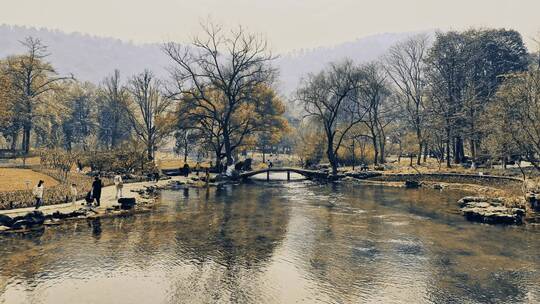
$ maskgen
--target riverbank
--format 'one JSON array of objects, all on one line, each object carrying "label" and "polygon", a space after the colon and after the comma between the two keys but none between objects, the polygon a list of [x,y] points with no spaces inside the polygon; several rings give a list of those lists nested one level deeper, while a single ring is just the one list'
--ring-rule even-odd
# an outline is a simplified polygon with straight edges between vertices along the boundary
[{"label": "riverbank", "polygon": [[387,173],[369,174],[365,173],[365,177],[352,174],[345,179],[364,184],[379,185],[392,187],[415,188],[427,188],[441,190],[458,190],[466,194],[458,203],[464,216],[471,221],[493,224],[521,224],[525,222],[537,223],[539,218],[537,211],[525,197],[532,193],[525,181],[517,177],[447,173],[427,173],[423,174],[415,173]]},{"label": "riverbank", "polygon": [[[30,227],[41,229],[43,225],[48,226],[61,224],[65,221],[72,220],[95,219],[98,218],[119,216],[131,214],[142,213],[150,211],[154,204],[157,193],[148,190],[160,189],[166,187],[171,183],[185,183],[185,177],[174,177],[174,178],[163,180],[156,182],[141,182],[124,184],[123,193],[123,198],[133,198],[137,203],[135,207],[129,210],[122,210],[119,205],[117,199],[115,198],[116,190],[114,186],[107,186],[103,188],[102,193],[101,202],[99,207],[91,206],[86,206],[85,200],[79,200],[74,203],[67,203],[42,206],[38,210],[46,220],[36,227]],[[7,216],[12,219],[21,218],[27,216],[36,210],[32,207],[6,210],[0,210],[0,216]],[[3,226],[0,226],[0,233],[26,232],[32,230],[27,227],[23,229]]]}]

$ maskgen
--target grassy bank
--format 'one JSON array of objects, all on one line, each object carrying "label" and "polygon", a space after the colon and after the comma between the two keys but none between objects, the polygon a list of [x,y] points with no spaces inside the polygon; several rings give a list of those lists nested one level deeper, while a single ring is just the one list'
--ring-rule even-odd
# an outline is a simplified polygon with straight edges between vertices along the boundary
[{"label": "grassy bank", "polygon": [[[48,169],[36,169],[33,170],[29,169],[11,169],[21,171],[13,172],[23,181],[32,178],[45,178],[44,205],[52,205],[67,202],[70,198],[70,185],[73,183],[77,185],[78,193],[78,199],[82,199],[91,188],[92,181],[92,177],[86,175],[73,172],[68,173],[67,179],[61,182],[62,178],[56,170]],[[0,210],[29,207],[35,205],[35,200],[32,193],[32,189],[35,183],[32,183],[27,190],[25,184],[23,189],[0,191]],[[105,185],[111,185],[112,181],[104,177],[103,181]]]}]

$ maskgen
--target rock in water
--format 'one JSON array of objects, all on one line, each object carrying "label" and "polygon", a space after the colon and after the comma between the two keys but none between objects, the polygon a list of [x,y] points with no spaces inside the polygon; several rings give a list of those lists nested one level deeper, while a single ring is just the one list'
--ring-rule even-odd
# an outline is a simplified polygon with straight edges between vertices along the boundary
[{"label": "rock in water", "polygon": [[39,211],[33,211],[25,215],[25,218],[28,222],[30,227],[40,226],[43,225],[44,221],[45,221],[45,217],[43,213]]},{"label": "rock in water", "polygon": [[522,224],[525,214],[525,210],[520,208],[512,208],[504,206],[502,199],[494,198],[493,199],[482,197],[464,197],[459,201],[463,215],[469,220],[479,222],[491,224]]},{"label": "rock in water", "polygon": [[13,223],[13,219],[10,217],[9,216],[0,214],[0,226],[5,226],[10,227]]},{"label": "rock in water", "polygon": [[136,199],[134,198],[121,198],[117,200],[120,205],[120,208],[124,210],[128,210],[133,208],[134,207],[136,203]]},{"label": "rock in water", "polygon": [[25,219],[20,219],[16,221],[15,220],[11,227],[13,229],[20,229],[29,227],[31,224],[30,222]]},{"label": "rock in water", "polygon": [[406,181],[405,182],[405,187],[408,189],[415,189],[420,187],[420,183],[418,181],[412,180],[408,180]]}]

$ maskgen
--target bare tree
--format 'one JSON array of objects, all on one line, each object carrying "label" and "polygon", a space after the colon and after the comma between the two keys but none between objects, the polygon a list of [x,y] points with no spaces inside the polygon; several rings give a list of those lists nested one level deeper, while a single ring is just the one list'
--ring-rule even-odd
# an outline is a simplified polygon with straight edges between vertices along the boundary
[{"label": "bare tree", "polygon": [[[258,86],[269,86],[273,81],[277,72],[270,64],[274,58],[269,51],[266,40],[256,35],[246,33],[242,27],[227,34],[220,26],[210,24],[203,27],[205,36],[195,38],[191,47],[183,47],[175,43],[168,43],[164,45],[164,51],[173,61],[172,75],[176,85],[175,91],[173,96],[190,101],[200,116],[210,120],[217,124],[220,135],[222,139],[228,164],[232,164],[234,149],[240,145],[244,137],[240,137],[240,144],[233,143],[234,133],[239,131],[233,126],[235,114],[242,110],[243,106],[254,101],[253,94]],[[240,130],[246,130],[246,125],[241,123]]]},{"label": "bare tree", "polygon": [[358,115],[358,105],[356,101],[356,93],[359,83],[359,73],[358,69],[349,59],[340,63],[333,63],[329,65],[327,69],[317,74],[310,74],[303,82],[298,90],[296,95],[297,101],[302,104],[307,115],[305,116],[312,118],[323,126],[327,147],[326,155],[332,167],[332,174],[337,176],[338,160],[337,153],[350,129],[362,121],[364,115]]},{"label": "bare tree", "polygon": [[99,117],[100,132],[99,136],[108,148],[115,148],[130,135],[131,131],[130,121],[127,106],[128,108],[128,103],[129,93],[126,87],[121,84],[120,70],[115,70],[113,74],[105,78],[100,89],[100,110]]},{"label": "bare tree", "polygon": [[156,147],[163,139],[171,133],[174,126],[174,118],[171,111],[171,107],[172,99],[163,96],[161,92],[161,84],[153,75],[150,71],[146,70],[140,74],[133,77],[130,82],[129,89],[132,96],[130,103],[129,111],[134,130],[139,139],[147,146],[147,156],[149,160],[153,160]]},{"label": "bare tree", "polygon": [[425,92],[426,81],[424,73],[425,71],[425,58],[427,54],[428,42],[428,37],[425,35],[419,35],[397,44],[391,47],[385,59],[385,68],[397,91],[397,100],[403,117],[416,136],[418,146],[418,150],[416,162],[420,165],[422,151],[427,143],[424,137],[425,122],[424,121],[426,115]]},{"label": "bare tree", "polygon": [[368,137],[372,140],[375,155],[374,160],[375,164],[385,162],[385,154],[386,136],[385,131],[390,121],[388,118],[392,112],[392,108],[388,106],[388,100],[391,93],[386,75],[382,69],[382,66],[377,62],[371,62],[361,67],[361,80],[358,90],[358,99],[359,103],[357,117],[365,118],[362,121],[369,131]]}]

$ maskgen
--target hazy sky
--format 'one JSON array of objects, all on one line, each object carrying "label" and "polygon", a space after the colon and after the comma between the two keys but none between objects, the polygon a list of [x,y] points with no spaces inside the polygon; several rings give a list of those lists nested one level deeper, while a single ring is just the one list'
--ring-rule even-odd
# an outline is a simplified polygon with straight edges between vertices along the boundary
[{"label": "hazy sky", "polygon": [[333,45],[376,33],[413,31],[439,28],[444,29],[461,29],[473,26],[506,27],[520,31],[527,40],[540,35],[540,0],[328,0],[1,0],[0,23],[45,27],[71,32],[75,31],[102,36],[108,36],[136,42],[161,42],[171,39],[186,43],[198,30],[200,22],[209,19],[229,26],[242,25],[253,31],[265,34],[276,51]]}]

